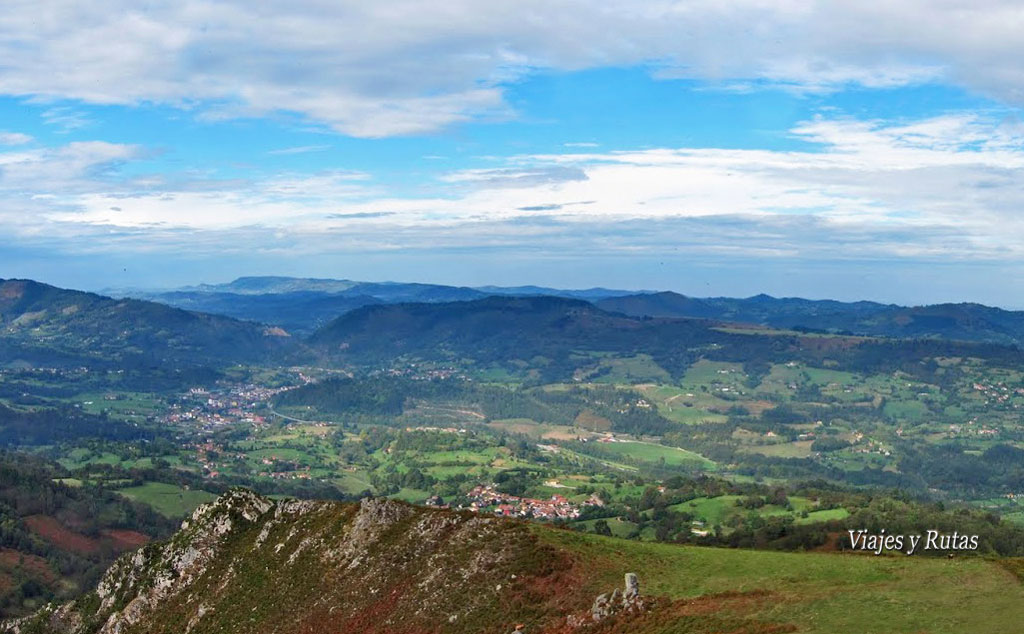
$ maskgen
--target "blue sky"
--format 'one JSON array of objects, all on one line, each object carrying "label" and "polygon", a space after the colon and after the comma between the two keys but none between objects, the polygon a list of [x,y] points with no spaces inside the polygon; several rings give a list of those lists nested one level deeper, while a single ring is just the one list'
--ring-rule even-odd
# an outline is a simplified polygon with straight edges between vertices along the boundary
[{"label": "blue sky", "polygon": [[968,300],[1024,309],[1024,175],[1024,47],[1019,36],[1024,10],[1008,2],[907,2],[872,8],[850,3],[612,1],[600,9],[583,2],[416,2],[267,2],[258,13],[242,2],[90,3],[50,0],[44,5],[16,0],[0,19],[0,225],[0,277],[30,277],[73,288],[164,287],[266,274],[450,283],[670,289],[694,295],[792,295],[916,303]]}]

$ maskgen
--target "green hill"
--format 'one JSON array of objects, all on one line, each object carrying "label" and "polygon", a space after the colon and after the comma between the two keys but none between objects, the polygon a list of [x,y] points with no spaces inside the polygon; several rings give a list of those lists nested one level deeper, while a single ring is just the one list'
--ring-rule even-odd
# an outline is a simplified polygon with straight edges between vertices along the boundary
[{"label": "green hill", "polygon": [[560,382],[572,378],[578,369],[591,373],[615,370],[611,365],[598,363],[610,357],[653,360],[653,369],[679,378],[696,359],[753,364],[799,362],[860,372],[916,371],[927,357],[970,357],[1015,364],[1019,362],[1020,350],[1010,346],[931,339],[883,339],[774,330],[703,319],[640,317],[608,312],[582,300],[553,297],[493,297],[468,302],[412,303],[366,306],[352,311],[325,325],[309,339],[310,345],[338,362],[381,364],[401,357],[450,363],[469,361],[485,367],[498,364],[512,371],[530,367],[543,379]]},{"label": "green hill", "polygon": [[[276,501],[236,489],[195,513],[169,542],[150,545],[117,561],[94,591],[72,603],[50,607],[26,620],[0,625],[1,632],[25,634],[152,633],[374,633],[409,634],[426,632],[507,634],[517,628],[528,633],[584,632],[654,634],[677,632],[1012,632],[1024,614],[1024,588],[1008,567],[978,558],[936,559],[828,554],[795,554],[716,549],[633,542],[461,512],[426,509],[382,499],[367,499],[358,504]],[[622,594],[625,574],[638,575],[640,594]]]},{"label": "green hill", "polygon": [[763,295],[746,298],[694,298],[671,292],[661,292],[602,298],[594,303],[602,309],[637,317],[688,318],[704,318],[725,321],[758,324],[779,328],[900,338],[932,338],[1010,344],[1021,344],[1024,340],[1024,312],[1005,310],[973,303],[943,304],[909,307],[865,301],[849,302],[795,298],[779,298]]},{"label": "green hill", "polygon": [[289,354],[297,345],[286,332],[225,317],[191,312],[152,302],[128,299],[118,300],[90,293],[62,289],[29,280],[0,280],[0,357],[5,365],[88,365],[99,364],[121,368],[185,365],[221,365],[233,362],[253,362]]}]

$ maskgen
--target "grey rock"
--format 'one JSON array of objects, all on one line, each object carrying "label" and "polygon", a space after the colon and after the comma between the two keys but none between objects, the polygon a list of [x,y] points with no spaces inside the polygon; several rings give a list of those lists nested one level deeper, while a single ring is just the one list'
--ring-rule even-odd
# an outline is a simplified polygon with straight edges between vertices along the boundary
[{"label": "grey rock", "polygon": [[639,596],[639,585],[638,576],[634,573],[625,573],[625,590],[623,595],[625,600],[629,600],[638,596]]}]

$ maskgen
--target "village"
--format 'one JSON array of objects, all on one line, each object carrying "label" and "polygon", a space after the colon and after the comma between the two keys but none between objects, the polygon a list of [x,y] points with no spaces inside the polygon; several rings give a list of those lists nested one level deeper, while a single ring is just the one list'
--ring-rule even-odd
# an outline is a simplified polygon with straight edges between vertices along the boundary
[{"label": "village", "polygon": [[179,402],[170,404],[168,413],[162,417],[163,422],[174,423],[192,423],[198,429],[207,431],[233,423],[248,423],[259,425],[266,423],[266,416],[256,413],[259,408],[265,405],[276,395],[294,388],[295,386],[272,388],[251,384],[239,384],[216,388],[193,387]]},{"label": "village", "polygon": [[[477,485],[465,495],[470,501],[467,509],[476,512],[492,512],[497,516],[555,520],[556,519],[577,519],[580,514],[580,505],[574,503],[563,496],[556,494],[545,500],[521,497],[500,492],[491,485]],[[596,505],[600,504],[600,500],[591,499],[584,502],[583,506]],[[432,505],[437,505],[438,500],[434,500]]]}]

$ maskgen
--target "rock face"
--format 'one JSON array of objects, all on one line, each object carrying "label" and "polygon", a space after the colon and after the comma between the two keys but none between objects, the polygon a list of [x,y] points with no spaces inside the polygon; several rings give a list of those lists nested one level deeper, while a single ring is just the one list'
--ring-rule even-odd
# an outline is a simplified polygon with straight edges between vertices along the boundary
[{"label": "rock face", "polygon": [[[149,545],[116,561],[92,592],[71,603],[49,606],[31,617],[0,625],[0,634],[200,634],[213,633],[340,634],[489,633],[565,631],[566,614],[585,613],[588,602],[574,570],[576,559],[538,538],[535,525],[445,510],[419,508],[387,499],[367,499],[358,504],[271,500],[245,490],[234,490],[195,511],[170,541]],[[627,576],[626,589],[595,605],[593,621],[641,606],[635,575]]]},{"label": "rock face", "polygon": [[[613,615],[624,613],[641,613],[645,607],[639,593],[639,582],[636,573],[625,573],[625,589],[621,592],[616,588],[610,595],[602,594],[596,597],[590,611],[590,619],[592,623],[598,623]],[[579,627],[587,625],[586,619],[570,619],[570,626]]]}]

